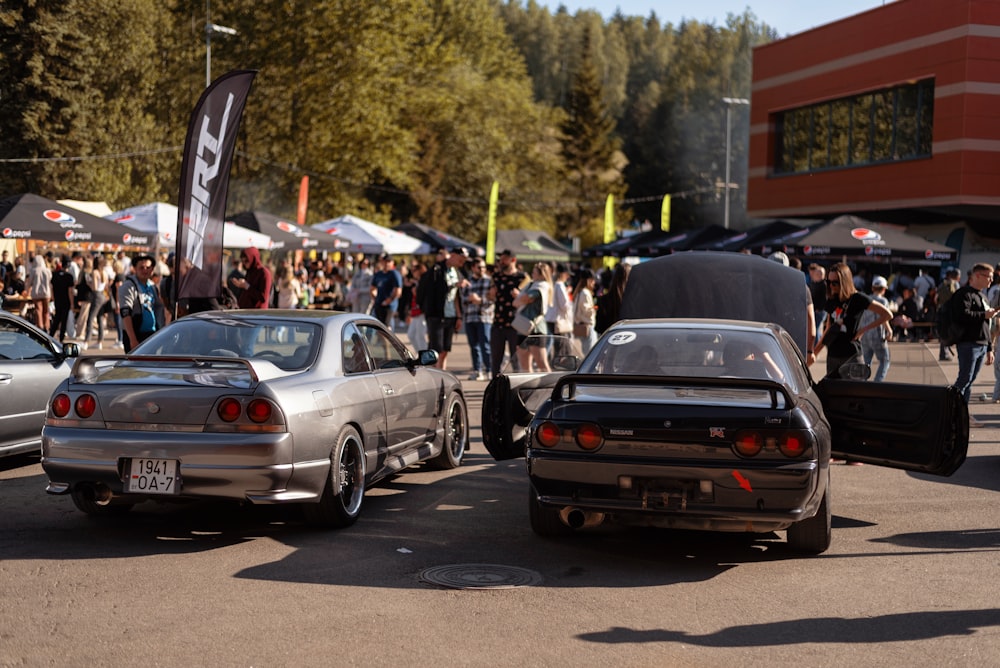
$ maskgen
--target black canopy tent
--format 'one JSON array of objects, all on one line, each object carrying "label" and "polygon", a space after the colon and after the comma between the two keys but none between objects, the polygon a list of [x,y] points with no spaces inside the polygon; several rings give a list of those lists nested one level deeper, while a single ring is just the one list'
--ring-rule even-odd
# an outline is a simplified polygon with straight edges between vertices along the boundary
[{"label": "black canopy tent", "polygon": [[[511,250],[518,260],[529,263],[544,261],[555,262],[568,262],[570,258],[570,250],[547,234],[537,230],[516,229],[512,230],[496,230],[495,247],[497,253],[507,250]],[[491,257],[486,260],[491,261]]]},{"label": "black canopy tent", "polygon": [[585,258],[622,257],[627,257],[629,248],[636,245],[642,245],[655,242],[670,236],[670,233],[657,228],[631,235],[621,237],[610,242],[593,246],[583,250],[581,254]]},{"label": "black canopy tent", "polygon": [[796,233],[775,241],[775,245],[782,244],[785,251],[790,250],[802,257],[813,260],[836,261],[844,259],[852,261],[890,264],[935,265],[945,262],[956,262],[958,251],[948,246],[930,241],[907,231],[900,226],[871,222],[858,217],[845,215],[808,229],[803,233]]},{"label": "black canopy tent", "polygon": [[746,249],[761,255],[760,249],[766,246],[770,240],[782,237],[802,228],[803,226],[780,220],[770,222],[717,240],[702,247],[703,250],[714,250],[738,252]]},{"label": "black canopy tent", "polygon": [[0,200],[0,238],[8,239],[87,244],[105,244],[121,246],[146,247],[153,245],[155,241],[150,235],[103,218],[63,205],[56,201],[30,193],[25,193]]},{"label": "black canopy tent", "polygon": [[460,238],[440,231],[424,224],[413,222],[406,222],[398,225],[393,229],[425,242],[435,251],[445,248],[449,250],[456,247],[465,248],[471,256],[478,257],[485,257],[485,249],[481,246],[471,243]]},{"label": "black canopy tent", "polygon": [[720,225],[712,224],[651,243],[630,246],[628,254],[643,257],[656,257],[667,254],[681,251],[699,249],[708,244],[732,235],[731,231]]},{"label": "black canopy tent", "polygon": [[226,218],[242,227],[269,235],[273,240],[284,242],[283,250],[313,249],[324,251],[332,251],[345,250],[350,247],[350,242],[342,238],[315,230],[307,226],[300,226],[272,214],[260,211],[247,211]]}]

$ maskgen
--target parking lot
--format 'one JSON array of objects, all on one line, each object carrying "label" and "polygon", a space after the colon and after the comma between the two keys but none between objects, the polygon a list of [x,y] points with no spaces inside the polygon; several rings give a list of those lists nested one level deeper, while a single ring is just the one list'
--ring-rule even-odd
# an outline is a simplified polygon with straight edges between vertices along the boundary
[{"label": "parking lot", "polygon": [[[68,498],[45,495],[45,478],[35,457],[0,462],[0,584],[0,665],[329,666],[355,665],[534,666],[594,665],[655,666],[978,666],[995,664],[1000,656],[1000,504],[1000,405],[975,400],[970,411],[988,427],[973,430],[968,462],[952,478],[936,478],[870,466],[833,466],[833,546],[823,556],[805,557],[786,548],[783,536],[610,529],[557,541],[538,539],[528,527],[524,461],[494,462],[481,446],[479,413],[484,382],[465,381],[474,436],[472,451],[461,468],[443,473],[416,468],[370,490],[362,519],[347,531],[327,532],[307,528],[293,510],[206,504],[184,507],[143,504],[123,518],[95,521],[77,512]],[[890,381],[941,383],[954,379],[956,363],[938,363],[936,345],[894,344]],[[537,576],[506,588],[478,589],[509,568]],[[450,568],[471,588],[457,589],[427,581],[429,571]],[[449,362],[461,379],[468,376],[468,352],[461,339]],[[974,397],[992,390],[992,369],[983,370]]]}]

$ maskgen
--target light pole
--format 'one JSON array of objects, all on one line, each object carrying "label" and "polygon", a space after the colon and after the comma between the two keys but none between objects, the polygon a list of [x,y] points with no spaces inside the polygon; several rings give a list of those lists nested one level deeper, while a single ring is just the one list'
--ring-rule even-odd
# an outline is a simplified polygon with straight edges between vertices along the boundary
[{"label": "light pole", "polygon": [[210,19],[210,0],[206,0],[206,25],[205,29],[206,43],[206,89],[211,83],[211,38],[213,34],[237,35],[238,31],[232,28],[212,23]]},{"label": "light pole", "polygon": [[726,112],[726,150],[724,215],[724,228],[729,229],[730,213],[731,166],[731,138],[732,130],[731,115],[733,105],[750,105],[750,100],[743,98],[722,97],[722,101],[727,105]]}]

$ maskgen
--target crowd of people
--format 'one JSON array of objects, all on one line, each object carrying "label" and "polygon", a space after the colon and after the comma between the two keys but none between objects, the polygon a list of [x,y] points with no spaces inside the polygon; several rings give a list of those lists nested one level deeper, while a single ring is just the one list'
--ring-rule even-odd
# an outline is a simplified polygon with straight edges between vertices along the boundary
[{"label": "crowd of people", "polygon": [[[827,350],[827,373],[833,375],[848,361],[861,361],[874,367],[873,381],[884,381],[891,364],[889,341],[927,341],[937,338],[939,360],[948,361],[958,358],[958,373],[954,385],[967,403],[970,399],[972,386],[983,366],[993,366],[995,378],[992,400],[1000,404],[1000,368],[994,364],[994,351],[1000,331],[1000,265],[977,263],[967,273],[962,284],[959,269],[948,267],[940,281],[920,269],[914,272],[900,271],[887,277],[861,270],[855,275],[846,263],[836,263],[828,267],[813,262],[804,273],[815,313],[814,345],[809,352],[810,363],[825,346]],[[796,259],[777,253],[771,259],[802,269]],[[971,427],[983,426],[973,418]],[[941,336],[945,327],[949,328],[948,336]]]},{"label": "crowd of people", "polygon": [[[550,356],[560,353],[544,335],[565,338],[572,353],[585,356],[603,331],[616,321],[630,268],[628,262],[598,273],[587,267],[537,261],[527,272],[512,250],[503,250],[492,265],[461,247],[439,250],[432,263],[414,259],[399,263],[389,255],[293,261],[289,256],[267,266],[253,247],[232,255],[220,297],[170,303],[173,254],[129,256],[125,253],[31,253],[13,258],[5,249],[0,260],[0,299],[15,301],[21,313],[60,341],[74,340],[86,346],[120,345],[127,351],[169,321],[170,315],[224,308],[324,308],[372,314],[393,331],[405,331],[413,348],[437,350],[439,368],[446,369],[455,335],[464,331],[472,356],[471,379],[485,380],[499,374],[506,360],[516,370],[550,370]],[[889,341],[924,341],[937,337],[944,308],[959,331],[939,348],[940,360],[959,359],[956,386],[968,402],[972,384],[983,366],[994,365],[996,381],[991,400],[1000,403],[1000,375],[992,356],[1000,330],[1000,265],[976,264],[961,283],[959,270],[950,267],[939,282],[922,270],[874,276],[840,262],[825,267],[814,262],[804,269],[798,259],[776,252],[770,258],[803,271],[813,309],[814,331],[810,333],[809,364],[825,347],[827,373],[835,375],[846,362],[861,361],[874,367],[873,381],[884,381],[891,364]]]}]

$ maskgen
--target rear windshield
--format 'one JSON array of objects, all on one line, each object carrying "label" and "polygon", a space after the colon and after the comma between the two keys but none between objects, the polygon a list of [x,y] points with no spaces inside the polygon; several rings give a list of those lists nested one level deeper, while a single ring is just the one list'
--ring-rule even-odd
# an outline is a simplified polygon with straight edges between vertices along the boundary
[{"label": "rear windshield", "polygon": [[778,342],[767,330],[748,331],[666,328],[618,329],[607,334],[587,358],[579,373],[629,375],[652,375],[670,377],[727,377],[777,381],[795,388],[798,383]]},{"label": "rear windshield", "polygon": [[192,318],[178,320],[134,349],[131,353],[142,355],[200,355],[217,357],[256,358],[272,362],[281,369],[290,370],[302,369],[310,365],[316,354],[321,336],[321,329],[318,324],[269,319],[265,321],[233,318],[219,319],[204,319]]}]

